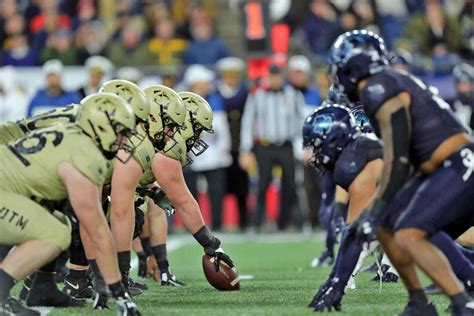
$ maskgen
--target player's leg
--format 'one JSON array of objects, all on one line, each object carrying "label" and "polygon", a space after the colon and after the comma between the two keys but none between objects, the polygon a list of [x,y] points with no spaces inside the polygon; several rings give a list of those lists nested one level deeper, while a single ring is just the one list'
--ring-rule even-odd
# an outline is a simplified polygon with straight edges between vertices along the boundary
[{"label": "player's leg", "polygon": [[472,225],[471,203],[474,199],[472,188],[474,184],[474,177],[463,178],[465,167],[458,152],[449,157],[451,163],[441,167],[430,176],[417,191],[407,210],[397,223],[395,236],[398,245],[408,252],[416,263],[451,299],[455,310],[461,310],[471,299],[467,294],[463,286],[455,276],[448,261],[443,253],[429,241],[429,236],[434,233],[452,225],[465,230]]},{"label": "player's leg", "polygon": [[148,202],[148,211],[150,222],[150,235],[151,249],[158,266],[159,271],[155,271],[154,278],[156,281],[160,280],[160,285],[169,285],[180,286],[185,283],[177,279],[171,272],[167,256],[167,248],[166,244],[167,240],[168,227],[167,218],[165,212],[161,209],[150,199]]},{"label": "player's leg", "polygon": [[8,308],[13,308],[9,298],[9,293],[15,282],[23,279],[34,271],[50,261],[59,255],[60,251],[68,249],[70,241],[70,234],[71,230],[69,221],[64,215],[58,214],[53,215],[48,211],[28,198],[13,193],[1,191],[2,199],[0,203],[0,238],[0,244],[5,245],[17,245],[5,258],[0,267],[0,305],[6,314],[8,314]]},{"label": "player's leg", "polygon": [[69,249],[70,257],[68,265],[68,272],[64,280],[63,292],[77,298],[91,298],[93,295],[92,287],[87,274],[89,265],[82,243],[78,224],[74,224],[72,231],[72,241]]}]

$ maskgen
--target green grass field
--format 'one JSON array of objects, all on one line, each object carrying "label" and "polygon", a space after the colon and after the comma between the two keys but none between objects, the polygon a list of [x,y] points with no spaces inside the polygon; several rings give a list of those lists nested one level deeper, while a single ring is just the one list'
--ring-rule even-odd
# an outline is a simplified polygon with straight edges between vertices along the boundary
[{"label": "green grass field", "polygon": [[[135,299],[144,315],[310,315],[314,313],[307,306],[319,286],[325,279],[329,272],[329,268],[312,269],[308,266],[312,258],[321,251],[323,245],[321,235],[304,238],[299,238],[295,235],[267,235],[263,238],[256,236],[238,237],[226,236],[222,238],[226,252],[231,255],[238,267],[241,275],[252,275],[254,279],[241,281],[241,292],[219,292],[210,286],[203,275],[201,262],[202,250],[189,239],[185,238],[184,245],[169,254],[170,263],[174,273],[188,284],[183,287],[162,287],[157,284],[147,280],[150,289]],[[344,298],[342,315],[396,315],[405,306],[406,296],[401,283],[383,284],[382,292],[379,292],[380,283],[370,281],[374,273],[359,273],[357,280],[357,289],[349,291]],[[115,307],[111,301],[111,311],[95,311],[90,308],[54,310],[49,315],[115,315]],[[438,312],[442,315],[449,301],[442,296],[434,296],[430,298],[437,303]],[[136,279],[136,270],[130,274]]]}]

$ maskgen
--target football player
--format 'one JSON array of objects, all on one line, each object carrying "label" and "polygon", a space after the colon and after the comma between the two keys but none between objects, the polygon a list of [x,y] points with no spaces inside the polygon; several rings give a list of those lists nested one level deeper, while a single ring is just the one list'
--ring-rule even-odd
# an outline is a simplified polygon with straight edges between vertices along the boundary
[{"label": "football player", "polygon": [[[377,139],[373,134],[363,133],[357,125],[355,117],[348,108],[337,104],[327,104],[320,107],[307,118],[303,127],[303,142],[305,148],[310,149],[314,156],[307,163],[320,172],[332,171],[333,179],[339,190],[347,192],[349,204],[346,211],[347,198],[342,194],[336,194],[335,217],[346,218],[347,223],[352,224],[367,205],[375,189],[383,164],[382,158],[383,154],[382,147]],[[340,226],[342,230],[341,246],[334,266],[330,276],[313,300],[310,306],[321,312],[326,308],[340,310],[340,300],[327,307],[320,298],[330,286],[336,294],[338,290],[342,293],[355,267],[362,249],[362,245],[351,241],[341,223]]]},{"label": "football player", "polygon": [[[423,270],[451,299],[453,315],[474,315],[474,303],[454,274],[446,258],[427,238],[442,229],[455,238],[472,226],[474,218],[470,209],[474,194],[472,189],[474,165],[473,144],[467,132],[454,116],[447,103],[414,76],[388,68],[385,45],[380,37],[368,31],[362,30],[346,33],[337,38],[331,49],[330,57],[331,73],[351,102],[361,102],[375,132],[384,142],[384,167],[376,196],[368,212],[359,217],[350,233],[360,241],[371,240],[376,234],[385,251],[397,269],[408,291],[409,301],[402,315],[433,315],[437,313],[434,305],[428,302],[416,272],[415,265]],[[416,172],[410,173],[411,166]]]},{"label": "football player", "polygon": [[129,105],[120,98],[111,94],[102,93],[89,96],[81,101],[82,106],[75,124],[55,124],[46,128],[36,130],[25,136],[0,147],[0,171],[3,180],[0,184],[2,198],[1,205],[0,227],[3,232],[0,236],[0,244],[16,246],[3,261],[0,270],[0,313],[5,314],[40,315],[36,312],[25,308],[8,295],[16,280],[22,279],[41,266],[55,258],[63,250],[67,249],[71,240],[71,230],[70,223],[66,216],[47,209],[46,205],[69,198],[81,227],[86,249],[93,249],[98,255],[98,264],[121,315],[140,315],[137,307],[131,300],[122,285],[112,236],[105,220],[100,202],[102,186],[110,165],[109,159],[113,158],[121,148],[131,148],[126,145],[127,139],[135,130],[135,119]]},{"label": "football player", "polygon": [[[158,204],[159,195],[165,194],[163,190],[159,189],[155,186],[147,195],[152,199],[148,199],[143,207],[148,207],[149,234],[145,234],[141,239],[144,251],[148,257],[148,262],[156,262],[156,267],[154,263],[149,264],[153,276],[156,281],[160,280],[161,285],[173,285],[177,286],[185,284],[179,280],[170,272],[167,258],[166,239],[168,229],[166,217],[162,209],[167,208],[166,204],[158,208]],[[203,131],[212,132],[212,110],[206,100],[199,95],[189,92],[181,92],[177,94],[182,98],[186,108],[186,112],[185,127],[179,131],[179,135],[176,136],[182,137],[185,144],[184,153],[192,153],[196,156],[198,156],[207,149],[208,145],[199,137]],[[181,157],[183,168],[192,163],[192,160],[188,157]],[[172,206],[172,211],[174,211],[171,201],[168,200],[167,204]],[[143,270],[142,275],[147,273]],[[142,263],[144,267],[147,265]],[[146,261],[146,258],[141,259]]]},{"label": "football player", "polygon": [[[224,260],[228,265],[233,266],[232,260],[225,254],[220,246],[220,240],[214,236],[204,223],[197,203],[190,193],[184,181],[182,170],[182,160],[187,152],[175,141],[167,143],[165,148],[159,143],[154,144],[156,152],[150,161],[151,168],[142,170],[138,164],[132,160],[119,168],[115,167],[112,182],[112,213],[115,207],[120,208],[120,213],[132,213],[135,189],[141,184],[152,183],[156,180],[164,191],[180,215],[186,227],[201,245],[207,254],[215,257],[217,262]],[[185,123],[185,107],[182,99],[172,89],[159,85],[145,87],[144,91],[151,100],[151,108],[155,107],[167,112],[163,115],[165,122],[173,115],[181,118],[181,125]],[[150,122],[150,130],[159,126],[160,122]],[[176,158],[163,154],[169,151],[176,152]],[[204,116],[205,121],[212,122],[212,116]],[[199,102],[197,97],[192,97],[188,102]],[[197,133],[202,126],[191,126]],[[204,148],[205,146],[198,139],[194,142]],[[129,250],[131,246],[131,237],[127,239]],[[160,245],[151,245],[156,247]]]}]

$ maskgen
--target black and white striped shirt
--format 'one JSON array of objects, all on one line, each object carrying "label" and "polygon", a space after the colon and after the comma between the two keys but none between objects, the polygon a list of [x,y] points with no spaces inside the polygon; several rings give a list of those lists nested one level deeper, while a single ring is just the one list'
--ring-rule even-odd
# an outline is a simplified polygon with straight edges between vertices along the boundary
[{"label": "black and white striped shirt", "polygon": [[281,144],[288,141],[292,142],[300,137],[301,131],[307,112],[304,98],[301,92],[289,85],[285,85],[282,90],[275,91],[262,89],[258,89],[254,93],[250,94],[245,105],[241,126],[241,151],[246,152],[251,150],[255,140],[273,144]]}]

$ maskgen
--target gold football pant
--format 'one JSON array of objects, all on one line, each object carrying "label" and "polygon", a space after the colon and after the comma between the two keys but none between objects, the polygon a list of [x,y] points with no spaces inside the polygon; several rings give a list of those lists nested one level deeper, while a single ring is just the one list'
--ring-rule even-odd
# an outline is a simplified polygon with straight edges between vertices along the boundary
[{"label": "gold football pant", "polygon": [[57,246],[63,251],[68,249],[71,239],[71,225],[68,218],[63,214],[57,211],[53,214],[37,203],[28,198],[18,194],[0,190],[0,245],[19,245],[29,240],[43,240]]}]

